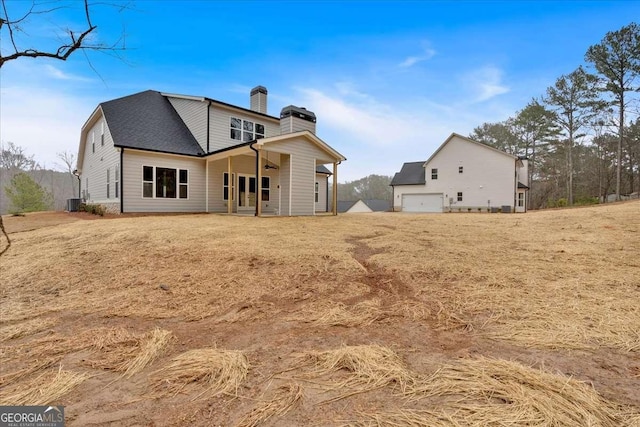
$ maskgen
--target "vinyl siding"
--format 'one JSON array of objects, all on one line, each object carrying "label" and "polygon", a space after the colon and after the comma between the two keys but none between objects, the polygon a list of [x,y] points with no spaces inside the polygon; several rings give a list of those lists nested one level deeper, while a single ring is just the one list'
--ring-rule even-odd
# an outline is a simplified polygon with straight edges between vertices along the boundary
[{"label": "vinyl siding", "polygon": [[[123,208],[124,212],[205,212],[205,160],[180,156],[134,151],[125,149],[122,168],[123,182],[124,204]],[[143,166],[162,167],[188,170],[188,199],[142,198]]]},{"label": "vinyl siding", "polygon": [[279,123],[273,119],[269,119],[261,116],[225,108],[215,104],[210,105],[210,127],[209,131],[210,141],[210,152],[212,152],[242,143],[244,141],[235,140],[230,137],[230,118],[235,117],[265,125],[265,137],[270,137],[280,135],[280,130]]},{"label": "vinyl siding", "polygon": [[[223,201],[223,174],[228,171],[228,165],[227,159],[220,160],[209,162],[209,212],[227,212],[227,201]],[[232,174],[235,174],[234,192],[236,193],[233,202],[233,212],[237,212],[237,208],[238,174],[250,176],[255,176],[255,156],[236,156],[232,158]],[[262,212],[267,213],[274,213],[278,208],[278,198],[279,169],[271,169],[267,170],[263,169],[261,175],[270,177],[270,192],[269,201],[262,202]]]},{"label": "vinyl siding", "polygon": [[[119,151],[114,147],[112,138],[107,125],[103,117],[100,117],[87,133],[87,138],[85,143],[84,158],[82,163],[81,182],[81,189],[87,193],[87,202],[92,203],[115,203],[119,202],[119,198],[115,198],[115,169],[119,162]],[[107,178],[106,180],[107,169],[110,169],[110,179],[109,198],[107,198]],[[104,146],[101,142],[101,135],[103,123],[104,123]],[[92,134],[94,135],[95,141],[95,154],[92,148]],[[86,185],[87,179],[89,184],[88,189]]]},{"label": "vinyl siding", "polygon": [[[314,215],[316,204],[315,206],[316,159],[326,158],[327,154],[315,145],[302,136],[288,141],[269,143],[268,147],[270,151],[282,152],[291,154],[292,160],[290,163],[292,184],[291,193],[291,208],[290,215]],[[287,177],[281,167],[282,182],[287,181]]]},{"label": "vinyl siding", "polygon": [[203,150],[206,152],[207,148],[207,102],[178,98],[168,97],[170,102],[183,121]]},{"label": "vinyl siding", "polygon": [[298,117],[293,117],[289,116],[284,118],[280,120],[280,134],[285,134],[308,130],[315,135],[316,129],[316,123],[301,119]]}]

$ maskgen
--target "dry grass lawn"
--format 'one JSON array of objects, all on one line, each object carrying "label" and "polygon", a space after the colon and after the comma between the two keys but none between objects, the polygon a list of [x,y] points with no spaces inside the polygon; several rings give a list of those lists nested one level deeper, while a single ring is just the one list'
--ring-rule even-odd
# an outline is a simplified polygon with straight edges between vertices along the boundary
[{"label": "dry grass lawn", "polygon": [[[69,425],[322,426],[575,426],[640,426],[640,201],[591,207],[512,214],[358,214],[310,218],[262,218],[216,215],[128,216],[101,218],[79,214],[43,213],[3,218],[12,245],[0,258],[0,404],[63,404]],[[0,235],[0,251],[8,242]]]}]

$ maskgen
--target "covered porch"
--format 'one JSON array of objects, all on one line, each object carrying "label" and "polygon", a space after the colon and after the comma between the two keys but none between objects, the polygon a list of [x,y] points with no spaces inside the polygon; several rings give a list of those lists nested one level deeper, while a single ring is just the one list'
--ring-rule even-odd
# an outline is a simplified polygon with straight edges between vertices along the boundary
[{"label": "covered porch", "polygon": [[[206,177],[205,200],[206,212],[253,215],[258,216],[288,216],[330,214],[337,215],[337,186],[338,166],[345,158],[307,130],[294,133],[247,142],[212,153],[205,158],[206,165],[205,170]],[[333,185],[329,187],[330,180]]]}]

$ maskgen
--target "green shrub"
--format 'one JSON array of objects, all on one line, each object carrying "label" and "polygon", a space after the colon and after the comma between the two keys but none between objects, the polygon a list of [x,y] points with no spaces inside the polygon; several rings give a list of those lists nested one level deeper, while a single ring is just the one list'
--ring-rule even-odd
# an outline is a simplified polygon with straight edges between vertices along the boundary
[{"label": "green shrub", "polygon": [[93,204],[81,203],[79,206],[79,212],[85,212],[101,216],[105,216],[106,210],[102,205],[97,204]]},{"label": "green shrub", "polygon": [[590,205],[599,204],[599,198],[597,197],[582,197],[575,200],[574,205],[584,206],[585,205]]}]

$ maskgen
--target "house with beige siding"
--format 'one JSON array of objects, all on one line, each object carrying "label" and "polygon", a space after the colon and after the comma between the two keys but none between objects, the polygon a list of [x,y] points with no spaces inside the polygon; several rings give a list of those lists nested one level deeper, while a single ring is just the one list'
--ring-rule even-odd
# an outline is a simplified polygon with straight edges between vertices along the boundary
[{"label": "house with beige siding", "polygon": [[291,105],[282,108],[278,117],[267,114],[267,89],[259,86],[251,90],[248,109],[209,98],[166,93],[150,90],[102,103],[95,109],[81,129],[77,169],[81,185],[81,196],[88,203],[104,205],[110,212],[208,212],[287,216],[316,214],[330,211],[336,215],[337,185],[330,194],[328,181],[337,182],[338,165],[346,158],[316,135],[316,117],[313,112]]},{"label": "house with beige siding", "polygon": [[393,190],[393,210],[407,212],[485,212],[489,211],[514,212],[526,212],[528,185],[528,160],[507,153],[460,135],[454,133],[425,161],[404,163],[400,172],[396,173],[391,183]]}]

